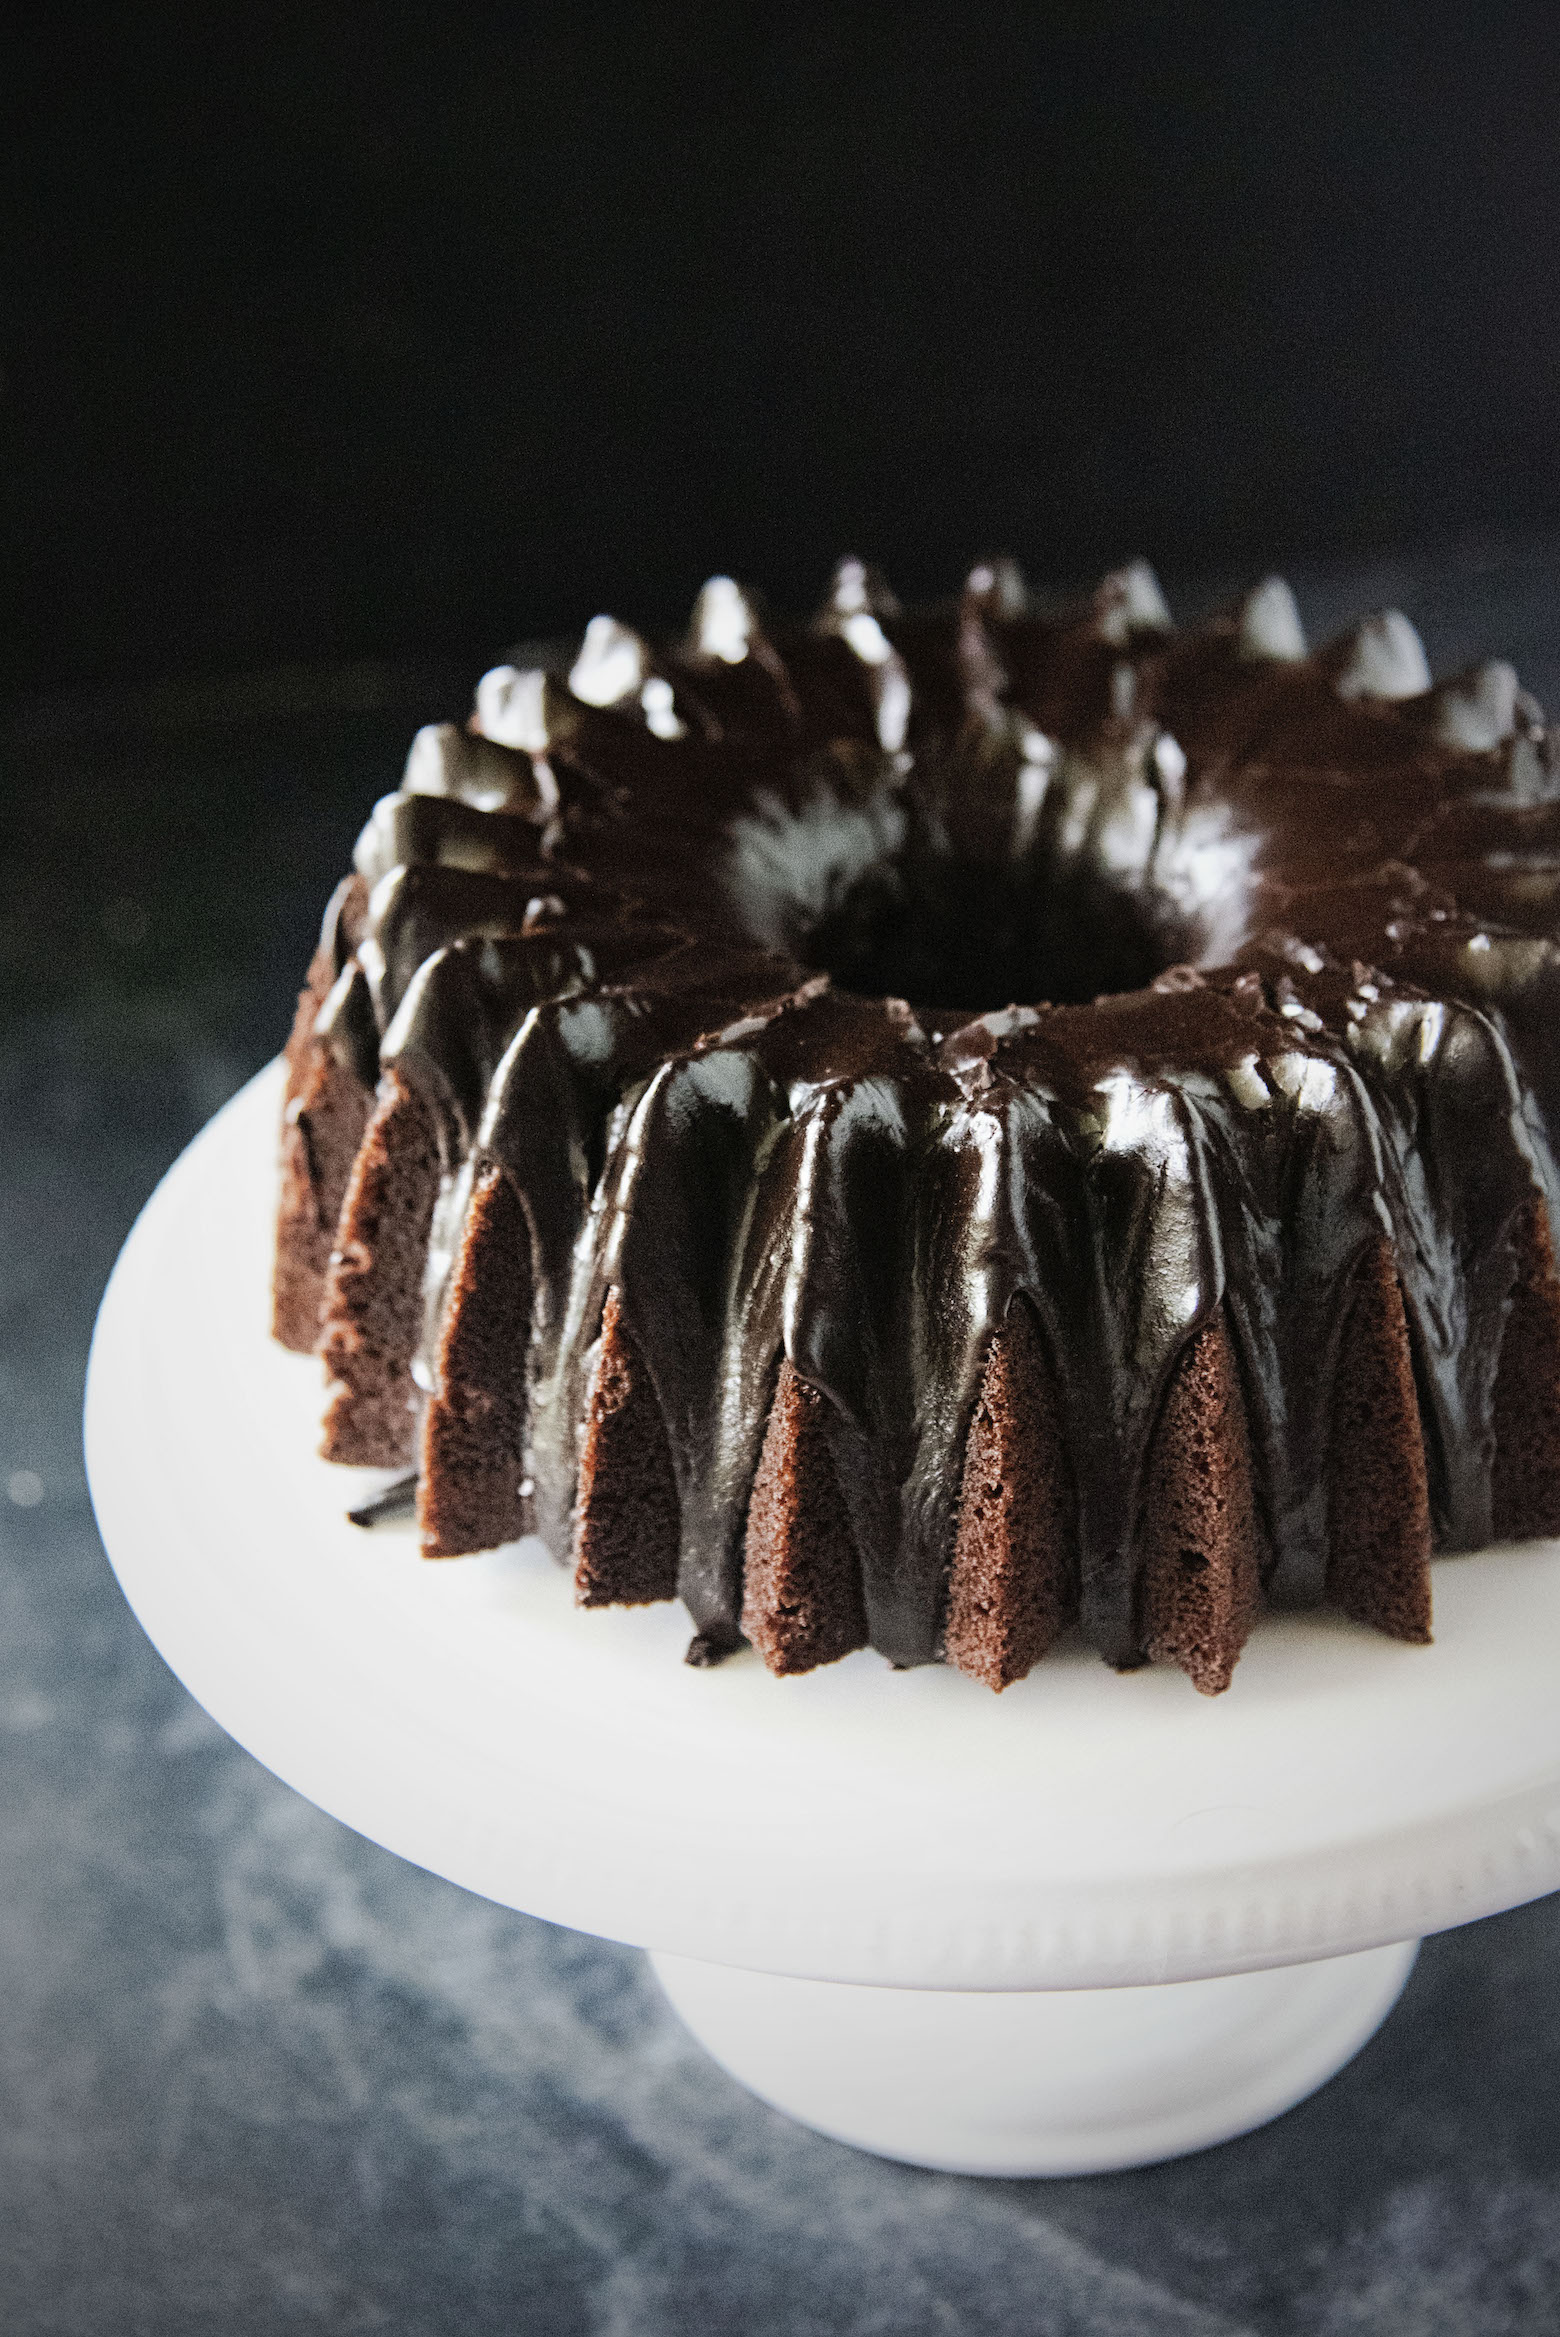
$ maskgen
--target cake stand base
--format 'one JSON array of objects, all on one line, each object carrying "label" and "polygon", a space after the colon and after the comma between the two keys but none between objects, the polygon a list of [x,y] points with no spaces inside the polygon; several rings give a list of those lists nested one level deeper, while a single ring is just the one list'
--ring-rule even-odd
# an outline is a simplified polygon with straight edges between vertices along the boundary
[{"label": "cake stand base", "polygon": [[389,1850],[500,1904],[649,1950],[672,2002],[714,2057],[763,2098],[826,2133],[889,2156],[952,2170],[1019,2175],[1082,2173],[1173,2157],[1257,2127],[1325,2082],[1375,2030],[1407,1976],[1414,1939],[1560,1887],[1560,1540],[1437,1561],[1435,1644],[1409,1648],[1322,1613],[1264,1616],[1228,1695],[1206,1700],[1169,1666],[1117,1676],[1073,1640],[998,1698],[945,1666],[897,1674],[866,1649],[804,1678],[772,1679],[750,1649],[707,1671],[682,1662],[691,1623],[681,1608],[577,1609],[566,1574],[532,1541],[447,1566],[424,1564],[410,1523],[360,1533],[344,1513],[381,1483],[317,1459],[320,1368],[265,1335],[281,1072],[273,1066],[225,1109],[172,1170],[137,1223],[103,1299],[88,1378],[85,1449],[103,1541],[136,1612],[178,1676],[232,1734],[296,1790]]},{"label": "cake stand base", "polygon": [[827,2135],[885,2156],[950,2172],[1017,2177],[1082,2175],[1165,2160],[1247,2133],[1304,2099],[1351,2060],[1399,1998],[1418,1951],[1415,1942],[1304,1964],[1156,1986],[1001,1993],[879,1988],[774,1976],[654,1953],[649,1961],[674,2009],[705,2049],[745,2086],[773,2105]]}]

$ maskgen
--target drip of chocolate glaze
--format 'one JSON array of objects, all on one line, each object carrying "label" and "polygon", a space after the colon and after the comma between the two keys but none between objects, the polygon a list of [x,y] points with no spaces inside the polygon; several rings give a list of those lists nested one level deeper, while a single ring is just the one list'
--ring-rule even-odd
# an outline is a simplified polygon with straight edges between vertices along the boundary
[{"label": "drip of chocolate glaze", "polygon": [[369,1500],[347,1512],[348,1521],[361,1528],[370,1529],[382,1523],[400,1519],[410,1519],[415,1511],[419,1477],[413,1472],[398,1479]]},{"label": "drip of chocolate glaze", "polygon": [[[362,1072],[371,1051],[437,1101],[450,1164],[445,1253],[476,1165],[500,1163],[523,1201],[533,1252],[528,1468],[540,1531],[565,1558],[594,1338],[612,1293],[664,1419],[681,1520],[679,1587],[710,1654],[738,1640],[744,1522],[781,1360],[820,1395],[873,1644],[899,1665],[937,1657],[964,1445],[993,1337],[1017,1296],[1033,1309],[1050,1356],[1077,1508],[1084,1632],[1116,1664],[1141,1659],[1136,1530],[1153,1433],[1178,1361],[1217,1318],[1225,1325],[1246,1415],[1273,1602],[1313,1605],[1328,1586],[1328,1389],[1361,1261],[1388,1235],[1403,1292],[1439,1543],[1469,1548],[1490,1537],[1494,1385],[1515,1272],[1512,1227],[1537,1192],[1555,1213],[1560,1071],[1560,815],[1549,735],[1503,676],[1388,698],[1418,676],[1402,621],[1306,658],[1288,603],[1175,632],[1141,574],[1126,571],[1085,608],[1044,617],[986,570],[956,605],[904,615],[862,575],[842,575],[816,627],[776,632],[730,587],[683,642],[640,661],[671,697],[592,704],[538,678],[534,783],[506,775],[504,808],[478,809],[452,742],[376,811],[359,852],[369,912],[338,905],[324,1030]],[[1122,993],[1080,1004],[1025,1002],[1025,978],[1067,973]],[[1021,1002],[973,1010],[982,964]],[[1104,934],[1097,975],[1078,960]]]}]

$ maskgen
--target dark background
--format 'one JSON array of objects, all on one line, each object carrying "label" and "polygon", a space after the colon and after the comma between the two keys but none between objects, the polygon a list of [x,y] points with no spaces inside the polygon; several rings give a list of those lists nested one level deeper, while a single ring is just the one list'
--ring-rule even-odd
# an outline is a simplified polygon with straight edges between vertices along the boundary
[{"label": "dark background", "polygon": [[29,693],[363,659],[480,665],[517,634],[581,621],[602,605],[647,623],[677,620],[706,572],[729,567],[806,606],[843,548],[877,555],[907,596],[946,589],[976,551],[1008,547],[1041,579],[1061,582],[1141,549],[1172,574],[1495,536],[1560,517],[1560,297],[1556,268],[1560,51],[1552,8],[1360,5],[744,7],[354,7],[29,11],[6,32],[3,442],[12,554],[6,636],[14,686]]}]

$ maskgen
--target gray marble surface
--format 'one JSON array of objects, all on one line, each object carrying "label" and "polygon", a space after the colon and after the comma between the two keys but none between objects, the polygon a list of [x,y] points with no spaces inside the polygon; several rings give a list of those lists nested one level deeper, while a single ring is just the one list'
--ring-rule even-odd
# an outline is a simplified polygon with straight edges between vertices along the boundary
[{"label": "gray marble surface", "polygon": [[[370,797],[393,776],[412,720],[458,704],[447,680],[356,672],[103,705],[63,701],[18,710],[5,742],[8,865],[0,905],[0,2328],[33,2337],[181,2337],[204,2330],[507,2334],[1043,2332],[1045,2337],[1505,2336],[1560,2327],[1560,1904],[1549,1902],[1429,1942],[1399,2010],[1355,2063],[1311,2101],[1251,2138],[1164,2167],[1096,2180],[1010,2184],[940,2176],[878,2162],[815,2137],[752,2101],[685,2038],[634,1955],[497,1909],[402,1864],[311,1809],[233,1746],[179,1689],[126,1611],[101,1554],[81,1473],[80,1379],[99,1290],[136,1209],[189,1135],[277,1044],[318,905]],[[1400,599],[1443,667],[1479,650],[1509,652],[1539,695],[1560,703],[1560,544],[1548,541],[1300,579],[1315,628],[1368,600]]]}]

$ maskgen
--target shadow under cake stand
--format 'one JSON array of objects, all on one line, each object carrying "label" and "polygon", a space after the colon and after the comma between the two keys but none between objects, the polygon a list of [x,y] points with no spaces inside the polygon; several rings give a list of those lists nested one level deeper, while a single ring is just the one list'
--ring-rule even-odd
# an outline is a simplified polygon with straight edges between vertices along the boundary
[{"label": "shadow under cake stand", "polygon": [[757,2094],[829,2134],[884,2154],[956,2171],[1016,2175],[1079,2173],[1156,2161],[1245,2132],[1302,2099],[1356,2053],[1397,1999],[1421,1935],[1538,1897],[1560,1884],[1560,1543],[1437,1563],[1435,1646],[1410,1650],[1324,1615],[1262,1621],[1227,1696],[1209,1702],[1170,1669],[1117,1677],[1083,1649],[1061,1648],[1002,1698],[941,1667],[898,1675],[866,1651],[805,1679],[775,1681],[749,1652],[710,1672],[687,1669],[682,1608],[578,1612],[565,1576],[534,1542],[447,1565],[420,1561],[410,1526],[357,1531],[343,1513],[371,1480],[318,1461],[319,1365],[276,1348],[265,1333],[280,1067],[273,1064],[218,1115],[164,1179],[130,1236],[102,1303],[89,1370],[85,1444],[98,1524],[129,1603],[179,1678],[226,1730],[290,1786],[375,1842],[498,1903],[648,1950],[670,2002],[709,2051]]}]

